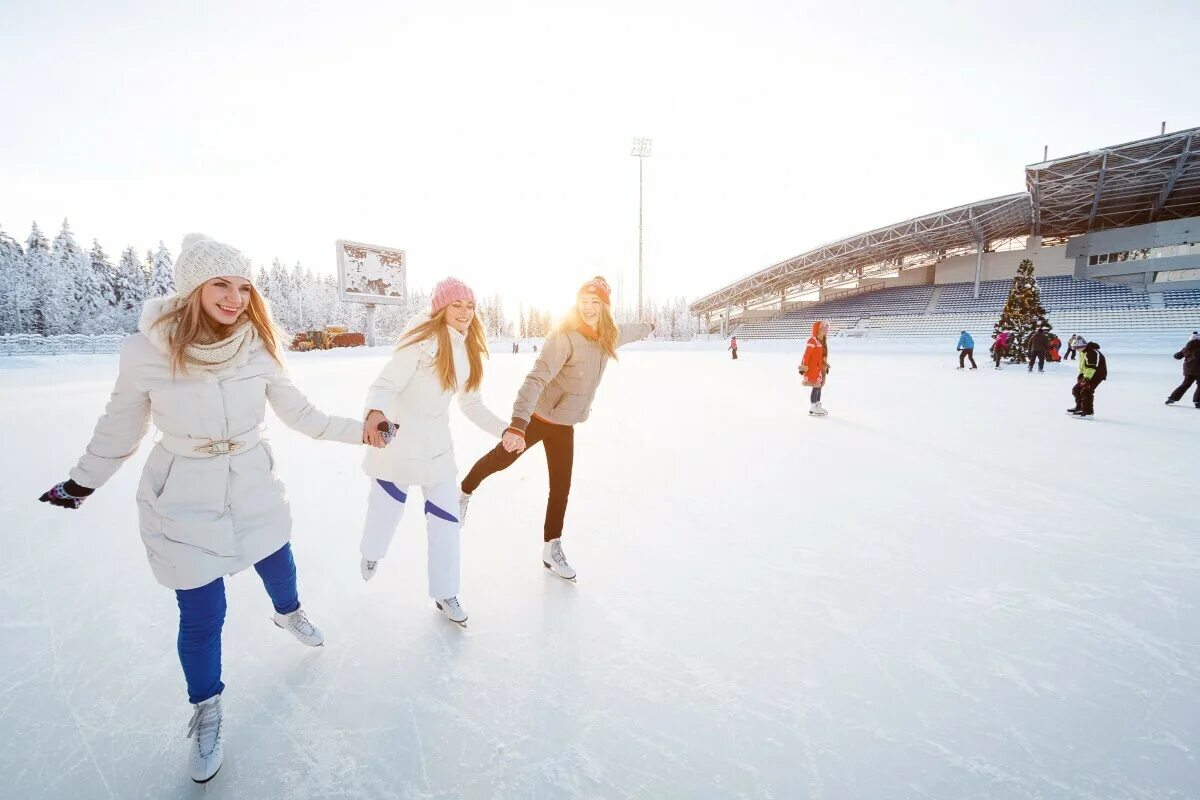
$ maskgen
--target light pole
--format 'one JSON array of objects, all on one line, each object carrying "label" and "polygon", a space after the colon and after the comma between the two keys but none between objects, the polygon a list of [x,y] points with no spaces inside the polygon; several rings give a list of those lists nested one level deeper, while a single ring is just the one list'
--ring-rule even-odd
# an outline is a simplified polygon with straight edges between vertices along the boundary
[{"label": "light pole", "polygon": [[651,156],[652,140],[648,138],[634,138],[631,156],[638,158],[639,168],[639,212],[638,235],[638,285],[637,318],[640,322],[643,318],[643,171],[644,159]]}]

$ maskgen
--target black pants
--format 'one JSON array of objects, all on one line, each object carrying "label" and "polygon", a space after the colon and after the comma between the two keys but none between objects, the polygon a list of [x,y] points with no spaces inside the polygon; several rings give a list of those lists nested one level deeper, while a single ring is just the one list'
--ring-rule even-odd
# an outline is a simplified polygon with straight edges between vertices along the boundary
[{"label": "black pants", "polygon": [[1083,414],[1094,414],[1094,396],[1098,384],[1087,381],[1080,378],[1076,383],[1072,391],[1076,401],[1076,406]]},{"label": "black pants", "polygon": [[1066,352],[1065,358],[1071,360],[1075,360],[1076,356],[1076,350],[1069,346]]},{"label": "black pants", "polygon": [[1169,400],[1174,401],[1179,401],[1191,386],[1196,382],[1196,390],[1193,396],[1193,402],[1200,405],[1200,378],[1192,376],[1185,376],[1183,383],[1170,393]]},{"label": "black pants", "polygon": [[817,386],[812,388],[810,394],[810,403],[817,403],[821,400],[822,390],[823,387]]},{"label": "black pants", "polygon": [[1045,360],[1046,355],[1044,351],[1042,352],[1031,352],[1029,360],[1029,371],[1032,371],[1035,361],[1038,361],[1038,370],[1043,372],[1044,368]]},{"label": "black pants", "polygon": [[[533,418],[525,430],[526,447],[530,448],[542,441],[545,450],[549,477],[549,492],[544,525],[544,542],[561,537],[572,478],[574,439],[574,426],[552,424]],[[474,492],[482,481],[494,473],[505,469],[514,463],[522,454],[508,452],[500,444],[477,461],[461,484],[462,490],[469,494]]]},{"label": "black pants", "polygon": [[973,357],[973,348],[965,348],[960,351],[960,368],[964,367],[965,360],[969,358],[971,363],[972,368],[978,368]]},{"label": "black pants", "polygon": [[1005,356],[1007,351],[1006,348],[992,348],[992,355],[996,368],[999,368],[1001,360]]},{"label": "black pants", "polygon": [[733,360],[737,360],[738,357],[736,348],[731,350]]}]

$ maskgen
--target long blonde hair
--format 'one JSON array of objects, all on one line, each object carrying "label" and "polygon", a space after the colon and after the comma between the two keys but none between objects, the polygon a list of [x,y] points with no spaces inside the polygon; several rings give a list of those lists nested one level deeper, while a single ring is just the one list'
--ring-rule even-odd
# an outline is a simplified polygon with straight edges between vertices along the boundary
[{"label": "long blonde hair", "polygon": [[[157,319],[152,326],[166,325],[170,364],[173,376],[178,372],[187,373],[186,349],[193,344],[205,344],[219,341],[227,337],[235,328],[243,323],[242,318],[230,326],[221,325],[213,321],[203,309],[201,302],[202,285],[191,292],[186,299],[175,308]],[[283,363],[279,354],[283,334],[273,320],[268,301],[251,285],[248,303],[244,313],[246,322],[252,325],[268,354],[282,367]]]},{"label": "long blonde hair", "polygon": [[[601,302],[599,324],[597,325],[598,343],[605,355],[614,360],[618,360],[617,349],[619,341],[619,331],[608,305]],[[579,329],[585,324],[576,304],[568,310],[555,330],[555,333],[564,333]]]},{"label": "long blonde hair", "polygon": [[[416,345],[428,339],[436,338],[437,348],[435,370],[443,391],[453,393],[457,391],[457,379],[450,336],[446,320],[447,306],[426,321],[415,327],[403,336],[398,344],[397,349]],[[471,392],[479,390],[483,377],[483,357],[490,357],[483,327],[477,313],[472,318],[466,333],[466,347],[471,370],[464,391]]]}]

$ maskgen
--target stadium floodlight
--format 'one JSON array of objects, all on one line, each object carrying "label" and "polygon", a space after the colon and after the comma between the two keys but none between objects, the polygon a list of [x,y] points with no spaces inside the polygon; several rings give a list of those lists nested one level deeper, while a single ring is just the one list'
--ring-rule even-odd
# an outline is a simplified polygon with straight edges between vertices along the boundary
[{"label": "stadium floodlight", "polygon": [[652,148],[652,138],[634,138],[631,152],[631,156],[638,158],[639,168],[639,212],[638,235],[638,293],[637,310],[638,320],[642,321],[643,309],[643,171],[644,159],[650,157]]}]

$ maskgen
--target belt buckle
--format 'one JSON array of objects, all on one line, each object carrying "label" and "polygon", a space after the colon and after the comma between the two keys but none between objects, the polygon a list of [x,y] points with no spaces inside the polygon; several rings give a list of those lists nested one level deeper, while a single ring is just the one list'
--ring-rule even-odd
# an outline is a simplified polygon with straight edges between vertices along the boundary
[{"label": "belt buckle", "polygon": [[232,453],[241,447],[243,443],[235,440],[211,440],[208,444],[195,447],[195,451],[207,453],[211,455],[226,455]]}]

